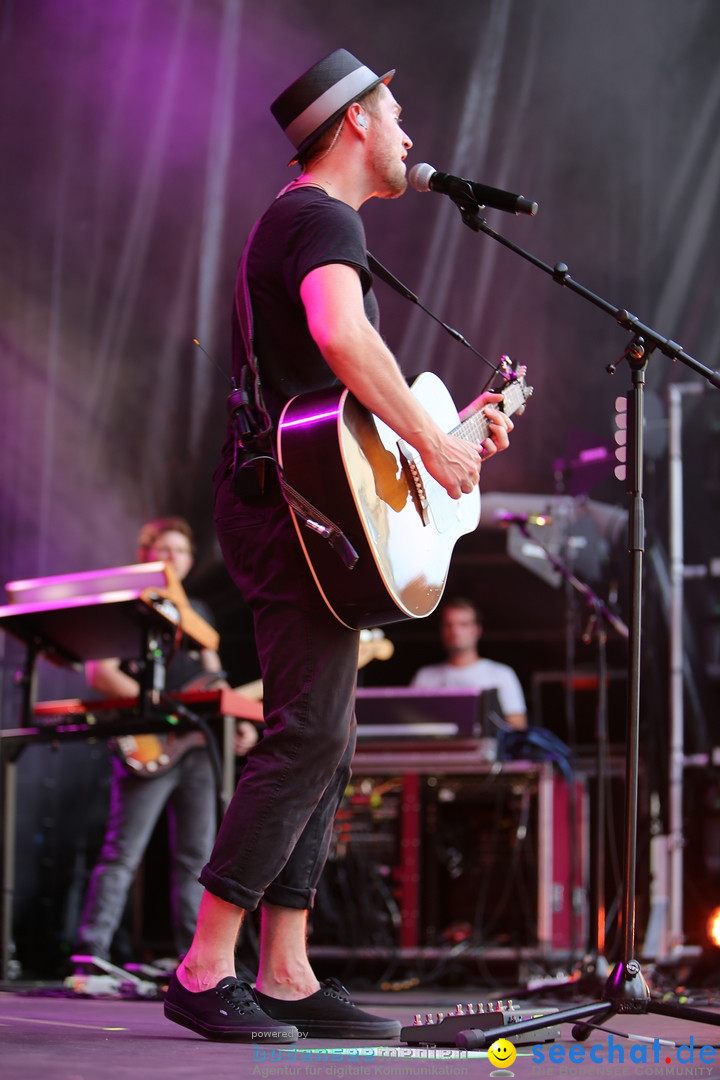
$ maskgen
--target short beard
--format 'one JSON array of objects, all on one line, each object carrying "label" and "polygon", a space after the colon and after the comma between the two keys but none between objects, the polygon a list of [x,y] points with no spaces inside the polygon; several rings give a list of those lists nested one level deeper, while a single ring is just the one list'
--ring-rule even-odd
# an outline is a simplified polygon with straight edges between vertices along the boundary
[{"label": "short beard", "polygon": [[407,189],[408,185],[407,175],[404,169],[404,167],[401,173],[399,168],[390,175],[382,172],[385,190],[380,197],[390,199],[395,199],[401,197]]},{"label": "short beard", "polygon": [[386,197],[393,199],[398,198],[404,194],[408,186],[407,176],[403,175],[399,180],[398,184],[394,188],[392,193]]}]

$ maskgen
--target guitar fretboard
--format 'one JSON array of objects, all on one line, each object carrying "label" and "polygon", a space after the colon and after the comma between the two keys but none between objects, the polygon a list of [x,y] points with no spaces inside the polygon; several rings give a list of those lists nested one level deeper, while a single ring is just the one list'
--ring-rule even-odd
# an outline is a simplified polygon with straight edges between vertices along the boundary
[{"label": "guitar fretboard", "polygon": [[[487,438],[490,432],[489,423],[482,410],[480,410],[468,418],[451,431],[452,434],[466,441],[481,443]],[[525,385],[523,379],[519,382],[514,382],[502,393],[503,401],[496,404],[506,415],[510,416],[524,406],[527,397],[531,391]]]}]

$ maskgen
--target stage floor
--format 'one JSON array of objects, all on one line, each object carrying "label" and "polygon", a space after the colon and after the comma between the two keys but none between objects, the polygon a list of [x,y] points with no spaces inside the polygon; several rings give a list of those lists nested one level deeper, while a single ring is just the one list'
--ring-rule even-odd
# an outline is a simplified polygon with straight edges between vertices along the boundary
[{"label": "stage floor", "polygon": [[[400,1041],[384,1046],[336,1041],[303,1040],[295,1046],[276,1047],[209,1042],[165,1020],[160,1001],[72,998],[19,991],[0,993],[0,1077],[4,1080],[143,1080],[264,1077],[405,1078],[432,1076],[601,1077],[677,1076],[720,1078],[720,1026],[648,1015],[616,1015],[607,1022],[612,1033],[596,1031],[583,1044],[573,1040],[570,1025],[563,1023],[559,1041],[519,1047],[511,1069],[496,1069],[484,1051],[412,1048]],[[464,988],[458,991],[434,990],[384,994],[380,991],[353,995],[362,1006],[412,1025],[414,1013],[452,1012],[458,1002],[483,1000],[488,994]],[[532,1005],[552,1004],[564,1010],[580,1001],[532,1001]],[[629,1040],[620,1033],[644,1036],[647,1041]],[[720,1019],[720,1009],[711,1012]]]}]

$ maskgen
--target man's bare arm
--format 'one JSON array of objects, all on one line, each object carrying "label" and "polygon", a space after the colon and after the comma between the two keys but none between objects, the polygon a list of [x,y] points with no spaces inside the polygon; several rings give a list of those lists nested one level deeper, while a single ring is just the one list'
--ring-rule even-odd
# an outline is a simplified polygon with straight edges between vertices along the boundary
[{"label": "man's bare arm", "polygon": [[[479,480],[481,447],[448,435],[429,415],[411,392],[392,354],[366,318],[359,276],[354,268],[339,264],[333,264],[313,270],[302,282],[301,295],[307,314],[309,329],[329,366],[345,386],[369,409],[418,450],[428,470],[454,499],[472,490]],[[491,427],[495,449],[505,449],[511,424],[508,418],[496,412]]]},{"label": "man's bare arm", "polygon": [[87,662],[85,666],[86,679],[90,686],[101,693],[109,697],[122,697],[133,698],[137,696],[140,690],[138,682],[130,676],[120,670],[120,660],[115,657]]}]

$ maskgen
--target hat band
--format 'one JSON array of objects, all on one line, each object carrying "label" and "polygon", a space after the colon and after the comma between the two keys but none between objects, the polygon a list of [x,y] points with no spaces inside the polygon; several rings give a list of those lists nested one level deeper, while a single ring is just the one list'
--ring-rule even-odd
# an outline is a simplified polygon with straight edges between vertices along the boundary
[{"label": "hat band", "polygon": [[378,80],[378,76],[367,67],[362,66],[347,75],[320,96],[284,129],[296,149],[327,120],[367,89],[374,82]]}]

